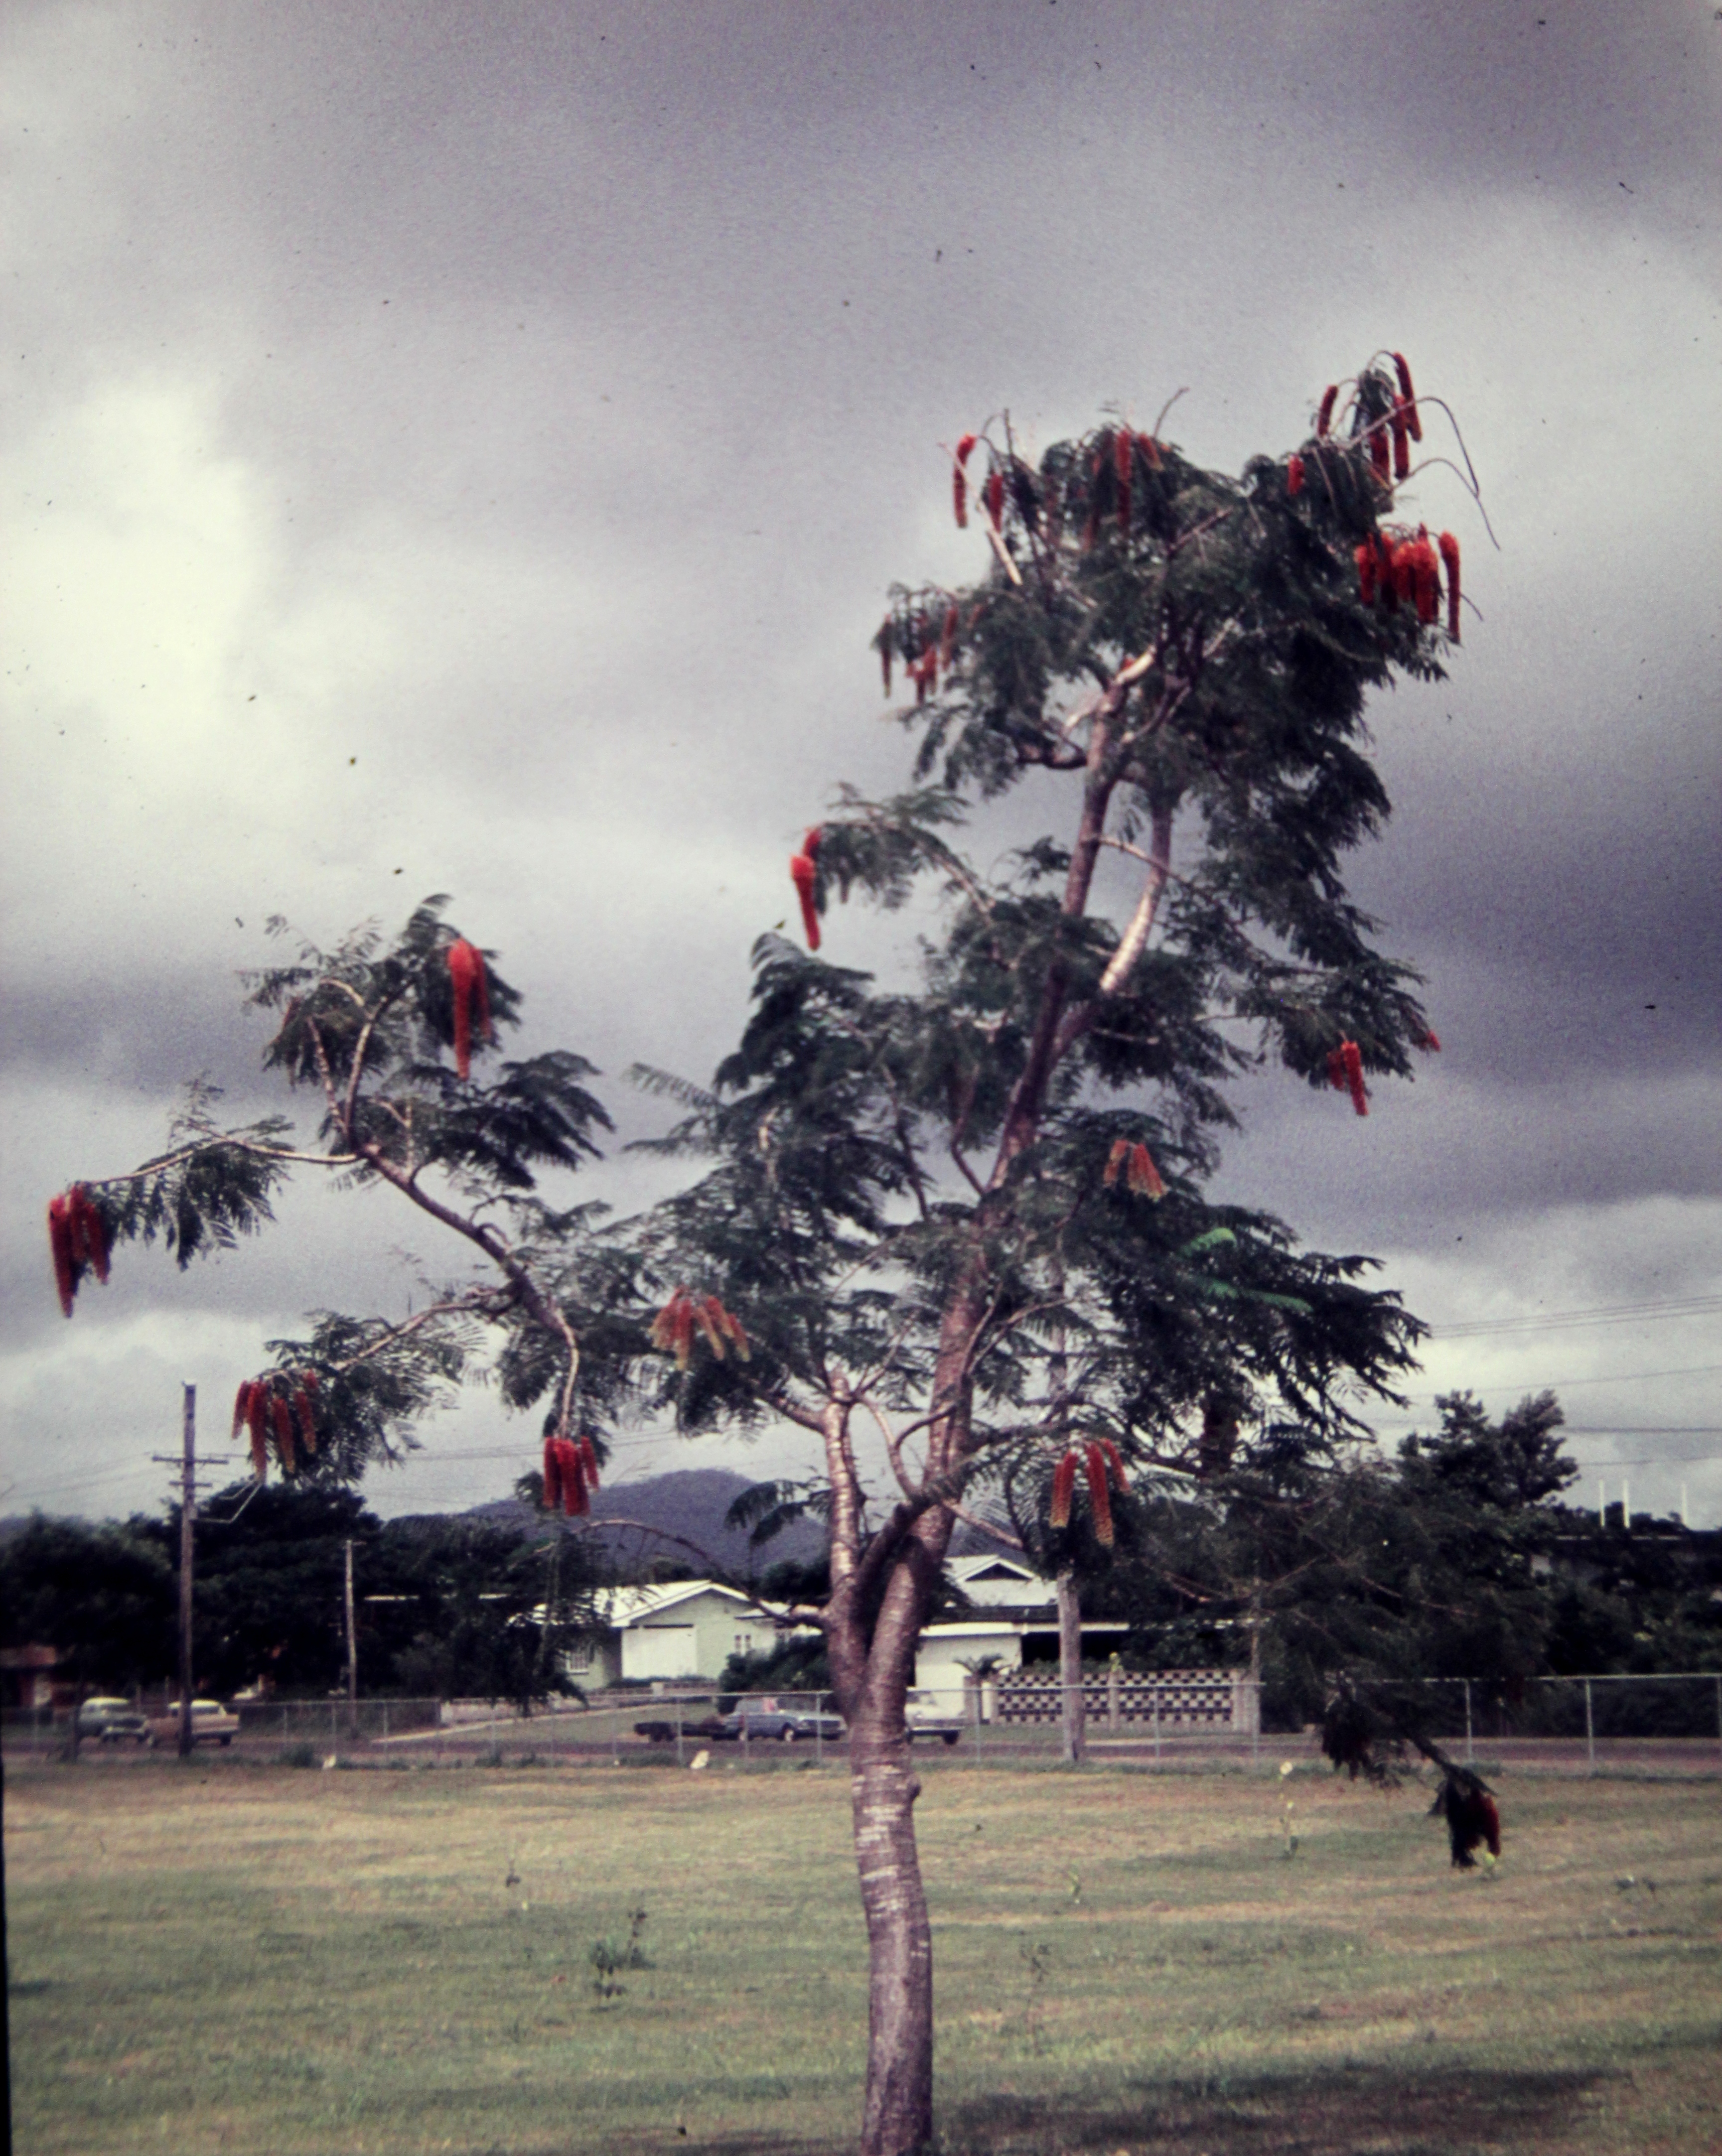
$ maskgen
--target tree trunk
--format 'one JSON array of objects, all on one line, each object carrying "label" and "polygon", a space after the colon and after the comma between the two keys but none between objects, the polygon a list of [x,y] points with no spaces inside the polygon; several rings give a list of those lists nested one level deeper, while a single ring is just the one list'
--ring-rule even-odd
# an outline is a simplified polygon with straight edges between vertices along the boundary
[{"label": "tree trunk", "polygon": [[1067,1567],[1058,1573],[1056,1584],[1059,1640],[1062,1758],[1067,1763],[1081,1763],[1086,1753],[1086,1717],[1082,1687],[1082,1658],[1080,1610],[1074,1572]]},{"label": "tree trunk", "polygon": [[854,1836],[870,1949],[868,2066],[861,2147],[861,2156],[909,2156],[931,2144],[933,2125],[933,1999],[930,1927],[914,1835],[912,1807],[920,1789],[905,1758],[876,1758],[856,1767],[852,1779]]}]

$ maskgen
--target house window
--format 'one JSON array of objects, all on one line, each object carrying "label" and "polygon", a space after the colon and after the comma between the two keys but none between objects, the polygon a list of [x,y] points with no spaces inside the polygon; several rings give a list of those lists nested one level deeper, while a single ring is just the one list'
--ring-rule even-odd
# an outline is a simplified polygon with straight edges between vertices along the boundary
[{"label": "house window", "polygon": [[569,1674],[589,1671],[593,1665],[594,1649],[590,1641],[580,1641],[569,1645],[563,1652],[562,1659],[564,1668]]}]

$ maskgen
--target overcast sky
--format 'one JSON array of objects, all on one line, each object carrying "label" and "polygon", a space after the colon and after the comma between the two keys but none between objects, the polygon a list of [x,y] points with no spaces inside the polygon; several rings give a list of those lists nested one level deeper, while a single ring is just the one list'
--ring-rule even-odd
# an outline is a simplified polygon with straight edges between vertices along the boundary
[{"label": "overcast sky", "polygon": [[[1221,1191],[1277,1209],[1313,1245],[1370,1252],[1435,1332],[1411,1420],[1462,1384],[1497,1407],[1555,1385],[1596,1493],[1722,1521],[1722,1202],[1718,918],[1722,11],[1688,0],[1103,4],[1092,0],[588,7],[226,0],[116,6],[13,3],[0,19],[8,198],[4,1024],[1,1507],[114,1515],[158,1502],[188,1378],[213,1443],[263,1341],[320,1304],[400,1310],[404,1245],[434,1273],[449,1260],[387,1197],[293,1199],[275,1235],[180,1277],[163,1255],[128,1249],[67,1325],[53,1296],[42,1208],[69,1180],[128,1168],[157,1144],[180,1081],[207,1070],[242,1113],[271,1106],[234,973],[265,960],[271,913],[324,940],[439,891],[528,997],[526,1044],[589,1053],[627,1134],[655,1127],[619,1073],[636,1059],[706,1077],[744,1018],[748,945],[793,905],[785,856],[840,777],[883,789],[905,769],[867,645],[891,581],[979,575],[979,542],[950,529],[944,443],[1004,404],[1038,446],[1122,406],[1142,426],[1186,385],[1167,432],[1211,465],[1294,446],[1324,383],[1391,346],[1458,412],[1501,549],[1439,472],[1405,506],[1462,532],[1476,620],[1446,684],[1383,698],[1372,722],[1396,816],[1356,873],[1396,952],[1421,966],[1445,1052],[1360,1122],[1288,1081],[1252,1085]],[[425,1452],[366,1491],[388,1513],[501,1496],[532,1458],[534,1427],[482,1394],[425,1429]],[[915,923],[846,911],[828,925],[835,962],[900,968]],[[634,1436],[625,1471],[789,1455]],[[613,1162],[590,1188],[630,1205],[661,1185]]]}]

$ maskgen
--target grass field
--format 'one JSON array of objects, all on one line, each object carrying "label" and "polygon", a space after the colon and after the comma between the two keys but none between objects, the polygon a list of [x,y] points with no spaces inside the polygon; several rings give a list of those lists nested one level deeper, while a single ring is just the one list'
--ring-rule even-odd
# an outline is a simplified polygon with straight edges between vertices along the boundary
[{"label": "grass field", "polygon": [[[858,2118],[865,2016],[864,1943],[849,1847],[846,1777],[833,1768],[743,1774],[463,1768],[413,1772],[306,1772],[223,1758],[132,1768],[31,1766],[7,1774],[6,1863],[15,2128],[23,2156],[150,2151],[563,2156],[563,2152],[840,2151]],[[1464,2156],[1464,2151],[1691,2153],[1722,2148],[1722,1793],[1715,1781],[1500,1779],[1509,1842],[1494,1873],[1456,1874],[1415,1790],[1387,1799],[1325,1776],[976,1771],[941,1763],[928,1772],[918,1822],[935,1931],[940,2132],[949,2151]],[[595,1989],[594,1943],[625,1946],[635,1909],[647,1967],[615,1970],[608,1998]]]}]

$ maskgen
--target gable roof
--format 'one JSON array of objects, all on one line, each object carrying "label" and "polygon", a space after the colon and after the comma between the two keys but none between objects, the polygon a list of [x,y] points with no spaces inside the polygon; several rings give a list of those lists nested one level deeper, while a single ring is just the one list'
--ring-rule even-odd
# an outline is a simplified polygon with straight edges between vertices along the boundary
[{"label": "gable roof", "polygon": [[770,1610],[734,1589],[707,1578],[610,1589],[595,1598],[599,1620],[610,1628],[625,1630],[707,1594],[718,1597],[759,1616],[768,1615]]},{"label": "gable roof", "polygon": [[1039,1608],[1050,1604],[1056,1598],[1055,1586],[1024,1558],[1000,1552],[984,1552],[950,1560],[948,1568],[953,1580],[977,1609]]}]

